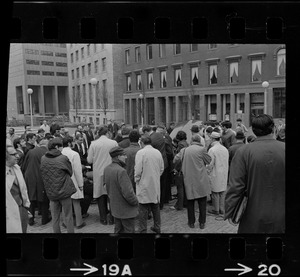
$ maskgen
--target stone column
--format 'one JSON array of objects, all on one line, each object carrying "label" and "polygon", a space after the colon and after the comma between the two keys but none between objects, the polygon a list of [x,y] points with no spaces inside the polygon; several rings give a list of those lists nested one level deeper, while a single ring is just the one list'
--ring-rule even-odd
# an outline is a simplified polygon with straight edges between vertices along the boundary
[{"label": "stone column", "polygon": [[176,123],[180,122],[179,121],[179,96],[177,96],[175,97],[176,101]]},{"label": "stone column", "polygon": [[217,99],[216,98],[217,104],[217,120],[222,120],[223,118],[222,112],[221,101],[221,94],[218,93],[216,97]]},{"label": "stone column", "polygon": [[246,126],[246,127],[250,126],[250,95],[249,93],[245,93],[245,101],[244,106],[245,104],[244,113],[244,122],[243,122]]},{"label": "stone column", "polygon": [[200,112],[200,120],[205,121],[207,120],[206,108],[205,101],[205,96],[204,94],[200,94],[199,97],[199,104],[200,108],[199,106]]},{"label": "stone column", "polygon": [[40,86],[39,93],[39,108],[40,114],[45,115],[45,108],[44,93],[44,87],[42,86]]},{"label": "stone column", "polygon": [[233,92],[231,95],[230,93],[230,121],[233,123],[235,120],[235,96]]},{"label": "stone column", "polygon": [[158,97],[154,97],[154,111],[155,119],[155,123],[156,125],[159,121],[160,120],[159,115],[160,114],[159,110],[159,106],[158,99],[159,101]]},{"label": "stone column", "polygon": [[130,113],[129,111],[130,119],[129,117],[130,121],[131,126],[132,124],[132,117],[133,119],[132,112],[132,100],[133,99],[129,98],[129,109]]},{"label": "stone column", "polygon": [[165,123],[167,127],[170,121],[170,107],[169,103],[170,105],[169,100],[170,100],[168,96],[165,97],[166,101],[166,121]]},{"label": "stone column", "polygon": [[55,115],[58,115],[59,113],[58,98],[58,88],[59,87],[55,86],[53,88],[53,107]]}]

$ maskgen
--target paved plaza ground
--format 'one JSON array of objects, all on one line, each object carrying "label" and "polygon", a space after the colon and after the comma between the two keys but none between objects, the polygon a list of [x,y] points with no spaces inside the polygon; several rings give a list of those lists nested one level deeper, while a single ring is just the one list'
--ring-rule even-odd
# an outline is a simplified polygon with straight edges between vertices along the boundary
[{"label": "paved plaza ground", "polygon": [[[170,209],[170,207],[174,205],[176,200],[172,200],[169,204],[166,204],[161,212],[161,233],[174,233],[172,234],[182,233],[237,233],[237,227],[231,225],[228,221],[224,221],[222,217],[213,215],[207,214],[206,221],[206,228],[202,230],[199,227],[199,223],[197,222],[198,214],[198,207],[196,202],[195,206],[196,214],[196,219],[195,228],[190,228],[187,224],[187,208],[180,211]],[[75,229],[75,233],[114,233],[114,225],[104,225],[100,224],[99,212],[97,204],[92,204],[88,210],[89,216],[83,220],[86,222],[86,226],[81,229]],[[36,214],[36,223],[32,226],[28,226],[27,233],[53,233],[52,225],[52,221],[45,225],[41,225],[41,217]],[[151,226],[153,226],[153,218],[148,221],[148,233],[153,233],[150,229]],[[62,233],[67,233],[67,231],[63,226],[61,229]]]}]

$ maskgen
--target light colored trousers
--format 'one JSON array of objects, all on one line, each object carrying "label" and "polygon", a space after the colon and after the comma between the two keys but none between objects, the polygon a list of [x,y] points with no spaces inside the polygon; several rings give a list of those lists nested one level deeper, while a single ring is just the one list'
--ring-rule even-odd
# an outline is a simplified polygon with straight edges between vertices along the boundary
[{"label": "light colored trousers", "polygon": [[224,191],[221,192],[212,192],[211,199],[212,197],[212,202],[213,210],[219,213],[225,214],[225,196],[226,192]]}]

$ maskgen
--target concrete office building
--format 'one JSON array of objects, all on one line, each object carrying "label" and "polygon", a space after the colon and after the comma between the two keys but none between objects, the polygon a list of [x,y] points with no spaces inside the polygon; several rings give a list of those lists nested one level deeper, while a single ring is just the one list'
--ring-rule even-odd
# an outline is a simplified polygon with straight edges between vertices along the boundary
[{"label": "concrete office building", "polygon": [[[285,117],[285,45],[265,44],[176,44],[128,44],[123,46],[123,54],[125,65],[123,74],[124,110],[125,122],[129,124],[139,123],[156,124],[160,122],[168,123],[173,122],[181,122],[192,119],[205,120],[228,120],[235,122],[237,118],[242,118],[245,125],[249,126],[252,115],[264,113],[265,110],[276,119]],[[261,85],[265,80],[269,85],[266,89]]]},{"label": "concrete office building", "polygon": [[[122,92],[123,86],[123,57],[122,46],[117,44],[68,44],[67,47],[68,52],[69,78],[70,114],[70,121],[75,122],[83,122],[96,123],[96,125],[102,124],[108,120],[112,119],[118,121],[124,121],[123,116],[123,96]],[[91,78],[96,78],[97,82],[95,86],[91,83]],[[96,102],[95,99],[95,92],[96,94]]]},{"label": "concrete office building", "polygon": [[11,44],[10,49],[9,72],[7,102],[7,120],[14,118],[19,120],[23,120],[30,117],[30,105],[29,96],[26,89],[31,88],[33,91],[32,96],[32,111],[35,124],[39,124],[41,119],[46,118],[50,118],[55,115],[68,115],[69,108],[68,97],[68,82],[67,51],[66,44]]}]

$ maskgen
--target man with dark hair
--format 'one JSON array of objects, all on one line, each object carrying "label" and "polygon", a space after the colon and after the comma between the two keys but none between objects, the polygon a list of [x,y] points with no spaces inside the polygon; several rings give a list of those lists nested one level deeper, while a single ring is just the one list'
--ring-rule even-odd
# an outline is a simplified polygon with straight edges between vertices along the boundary
[{"label": "man with dark hair", "polygon": [[[99,127],[98,134],[99,138],[91,142],[90,148],[88,152],[87,161],[88,163],[93,164],[93,181],[94,185],[93,190],[93,195],[94,199],[97,199],[99,212],[100,216],[100,223],[107,226],[108,201],[106,188],[104,187],[103,176],[104,168],[111,163],[111,157],[108,152],[114,147],[118,146],[118,144],[115,140],[111,140],[109,137],[108,127],[105,125],[100,125]],[[109,224],[113,224],[112,219],[109,219]]]},{"label": "man with dark hair", "polygon": [[81,164],[84,165],[88,165],[87,159],[88,151],[88,150],[83,142],[84,141],[83,137],[81,133],[77,132],[77,134],[75,136],[75,143],[73,148],[71,149],[77,152],[80,156]]},{"label": "man with dark hair", "polygon": [[172,134],[171,133],[175,127],[175,123],[173,122],[172,121],[169,125],[169,128],[167,130],[168,134]]},{"label": "man with dark hair", "polygon": [[274,137],[274,122],[272,117],[266,114],[262,114],[252,118],[252,131],[257,137],[255,141],[240,148],[236,151],[230,166],[229,182],[225,200],[225,215],[224,219],[228,219],[230,223],[235,208],[241,196],[246,193],[248,200],[246,208],[238,227],[238,233],[285,233],[285,143],[277,141]]},{"label": "man with dark hair", "polygon": [[243,132],[244,136],[248,131],[248,130],[244,124],[242,123],[242,119],[240,118],[238,118],[236,122],[236,132],[240,131]]},{"label": "man with dark hair", "polygon": [[127,157],[126,162],[126,167],[127,173],[131,181],[134,191],[135,193],[136,189],[136,186],[134,178],[134,173],[135,161],[136,153],[141,149],[138,143],[140,136],[138,130],[133,130],[135,129],[131,130],[129,134],[130,146],[124,149]]},{"label": "man with dark hair", "polygon": [[19,138],[15,139],[13,145],[16,150],[18,154],[18,158],[17,163],[21,168],[24,160],[24,153],[26,145],[26,141],[24,137],[22,136]]},{"label": "man with dark hair", "polygon": [[245,144],[245,136],[243,131],[237,131],[236,136],[236,142],[231,146],[230,146],[228,150],[229,154],[229,165],[230,165],[233,158],[236,152],[239,148]]},{"label": "man with dark hair", "polygon": [[[193,125],[191,128],[191,130],[192,136],[196,134],[199,135],[200,139],[200,143],[205,147],[205,140],[203,136],[201,136],[199,126],[197,125]],[[192,141],[188,142],[191,143],[191,142]]]},{"label": "man with dark hair", "polygon": [[84,127],[83,133],[85,134],[87,142],[88,145],[87,145],[89,149],[91,143],[94,139],[93,133],[90,128],[90,124],[85,124]]},{"label": "man with dark hair", "polygon": [[72,205],[71,196],[77,191],[71,178],[73,173],[71,164],[67,156],[63,155],[61,152],[63,148],[62,139],[58,138],[54,138],[48,143],[48,147],[49,151],[41,158],[41,164],[40,168],[45,190],[48,197],[50,201],[50,206],[52,217],[53,229],[54,233],[61,233],[60,225],[60,221],[61,209],[64,213],[64,218],[68,233],[74,233],[73,219],[72,212]]},{"label": "man with dark hair", "polygon": [[223,130],[223,135],[222,133],[221,139],[222,145],[224,145],[227,149],[232,145],[235,143],[235,133],[231,130],[232,126],[232,123],[229,121],[225,121],[221,123],[221,126]]},{"label": "man with dark hair", "polygon": [[26,136],[26,146],[24,150],[24,156],[26,156],[27,152],[35,147],[36,143],[36,134],[32,133],[28,133]]},{"label": "man with dark hair", "polygon": [[30,211],[33,217],[29,219],[29,225],[34,225],[35,213],[35,209],[39,207],[41,208],[42,220],[41,222],[43,226],[48,223],[51,219],[48,214],[49,206],[49,200],[46,194],[42,177],[40,168],[42,156],[48,151],[48,140],[42,138],[39,142],[39,147],[36,147],[28,152],[25,158],[22,166],[24,174],[24,178],[27,186],[29,198],[31,203],[30,207]]},{"label": "man with dark hair", "polygon": [[136,193],[139,203],[138,230],[138,232],[143,233],[147,233],[147,223],[149,207],[151,210],[153,215],[154,225],[151,230],[159,234],[161,230],[160,213],[159,205],[160,201],[160,177],[164,170],[164,164],[162,156],[160,152],[151,145],[151,137],[146,135],[142,136],[140,141],[142,149],[137,152],[135,160],[135,171]]},{"label": "man with dark hair", "polygon": [[119,142],[119,146],[123,148],[125,148],[129,147],[130,143],[129,136],[129,134],[131,130],[130,128],[124,127],[125,128],[121,129],[122,140]]},{"label": "man with dark hair", "polygon": [[44,129],[40,128],[39,130],[38,128],[37,136],[36,134],[37,139],[42,138],[44,138],[45,133]]},{"label": "man with dark hair", "polygon": [[51,125],[50,128],[50,132],[52,136],[53,134],[53,136],[57,133],[56,130],[60,130],[60,126],[58,125],[56,120],[54,120]]},{"label": "man with dark hair", "polygon": [[112,159],[112,163],[105,168],[103,175],[104,183],[106,186],[108,196],[111,209],[111,213],[115,220],[115,224],[114,233],[135,233],[135,219],[138,213],[138,201],[136,196],[133,190],[132,185],[125,168],[126,154],[122,147],[117,146],[108,151]]}]

